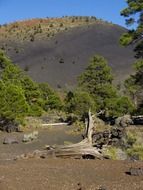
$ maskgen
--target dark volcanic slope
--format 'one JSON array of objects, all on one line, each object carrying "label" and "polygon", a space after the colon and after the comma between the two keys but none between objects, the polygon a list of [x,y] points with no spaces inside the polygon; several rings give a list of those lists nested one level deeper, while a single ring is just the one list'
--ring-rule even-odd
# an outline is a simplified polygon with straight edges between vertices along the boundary
[{"label": "dark volcanic slope", "polygon": [[121,34],[125,32],[125,29],[119,26],[106,23],[97,23],[87,26],[83,26],[71,29],[65,32],[60,33],[55,36],[49,40],[39,40],[32,42],[26,42],[22,44],[13,43],[12,46],[18,47],[20,46],[21,51],[18,53],[12,50],[8,52],[8,54],[16,64],[17,62],[21,67],[26,69],[33,79],[39,82],[49,82],[52,86],[57,87],[57,86],[68,87],[75,84],[77,76],[81,73],[88,64],[90,57],[96,54],[99,54],[105,57],[108,61],[114,72],[115,77],[117,82],[120,82],[120,78],[122,81],[126,76],[130,74],[131,70],[131,66],[134,60],[133,56],[132,47],[126,48],[119,46],[119,39]]}]

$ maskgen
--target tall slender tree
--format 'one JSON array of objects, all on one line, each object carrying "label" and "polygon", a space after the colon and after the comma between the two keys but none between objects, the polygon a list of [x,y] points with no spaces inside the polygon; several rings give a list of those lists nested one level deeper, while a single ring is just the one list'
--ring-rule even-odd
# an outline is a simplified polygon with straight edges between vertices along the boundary
[{"label": "tall slender tree", "polygon": [[142,110],[141,112],[143,113],[143,111],[142,109],[140,109],[143,104],[143,97],[142,99],[143,91],[143,0],[127,0],[127,8],[121,11],[121,15],[125,17],[127,26],[135,24],[136,28],[128,31],[127,33],[123,34],[120,40],[121,44],[122,44],[125,46],[132,44],[136,45],[134,50],[136,54],[135,53],[135,57],[139,60],[137,60],[134,65],[135,70],[135,74],[132,74],[125,82],[125,86],[127,90],[134,102],[135,107],[136,105],[137,110]]},{"label": "tall slender tree", "polygon": [[131,44],[135,44],[135,49],[134,49],[136,53],[136,57],[139,58],[143,58],[143,0],[127,0],[127,8],[126,8],[121,11],[121,15],[125,17],[126,19],[126,24],[127,26],[134,25],[135,23],[135,27],[137,25],[138,26],[134,29],[128,30],[128,32],[124,34],[123,35],[121,38],[121,44],[126,46],[127,45]]}]

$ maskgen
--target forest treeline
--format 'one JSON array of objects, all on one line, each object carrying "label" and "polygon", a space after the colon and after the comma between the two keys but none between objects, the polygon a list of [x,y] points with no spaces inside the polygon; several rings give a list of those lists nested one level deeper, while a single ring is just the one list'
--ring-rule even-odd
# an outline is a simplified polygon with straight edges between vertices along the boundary
[{"label": "forest treeline", "polygon": [[104,117],[116,117],[121,116],[125,114],[130,114],[138,112],[142,113],[143,110],[141,108],[142,101],[139,100],[140,104],[137,104],[137,98],[135,103],[134,101],[136,95],[137,97],[140,86],[132,83],[132,76],[137,79],[143,67],[143,61],[136,62],[136,73],[125,81],[125,85],[126,89],[124,95],[120,91],[116,86],[112,84],[113,78],[112,72],[106,61],[102,56],[96,55],[91,59],[89,65],[85,70],[78,78],[78,85],[74,90],[63,93],[62,97],[53,89],[46,83],[38,83],[34,81],[21,69],[17,65],[13,64],[11,60],[2,52],[0,54],[0,66],[1,70],[0,75],[0,116],[1,118],[19,122],[23,122],[26,116],[39,116],[46,112],[53,110],[61,110],[68,114],[75,114],[79,119],[84,119],[88,113],[89,107],[93,113],[102,111]]},{"label": "forest treeline", "polygon": [[127,8],[121,11],[121,15],[125,17],[127,25],[138,24],[135,29],[128,30],[120,39],[120,43],[125,46],[132,44],[134,44],[137,61],[134,64],[134,74],[131,74],[125,81],[123,87],[119,88],[119,85],[113,85],[113,75],[111,69],[108,65],[107,61],[102,56],[98,55],[93,56],[90,61],[88,66],[82,74],[78,78],[78,85],[74,90],[67,92],[63,92],[62,97],[46,83],[38,83],[34,81],[21,69],[16,65],[1,51],[0,54],[0,118],[22,123],[27,116],[39,116],[50,110],[61,110],[65,113],[70,114],[75,114],[78,118],[83,119],[85,118],[90,108],[93,113],[102,112],[103,118],[121,116],[127,114],[143,114],[143,76],[143,11],[143,2],[139,0],[127,0]]}]

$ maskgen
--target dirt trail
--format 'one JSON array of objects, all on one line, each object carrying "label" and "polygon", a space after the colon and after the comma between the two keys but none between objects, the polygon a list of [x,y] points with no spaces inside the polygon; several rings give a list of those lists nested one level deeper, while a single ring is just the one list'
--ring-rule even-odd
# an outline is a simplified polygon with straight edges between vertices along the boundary
[{"label": "dirt trail", "polygon": [[[24,153],[27,153],[35,150],[39,150],[43,149],[45,145],[52,145],[59,144],[57,145],[63,144],[66,142],[70,142],[74,143],[78,142],[82,139],[81,136],[82,135],[73,135],[69,132],[73,129],[71,127],[65,126],[55,126],[57,127],[52,127],[48,129],[42,129],[38,130],[39,134],[37,139],[29,143],[23,143],[22,141],[24,133],[30,133],[30,131],[19,133],[10,133],[10,134],[2,132],[0,134],[0,160],[12,159],[13,158]],[[19,142],[18,144],[6,145],[3,144],[3,141],[5,137],[16,137],[16,140],[17,138]]]},{"label": "dirt trail", "polygon": [[86,160],[59,159],[51,159],[41,160],[32,159],[30,160],[25,160],[9,162],[4,162],[0,164],[0,190],[97,190],[101,189],[110,190],[143,190],[143,176],[130,176],[125,173],[132,166],[143,166],[142,162],[113,161],[105,160],[106,161]]},{"label": "dirt trail", "polygon": [[[96,160],[84,160],[62,159],[36,159],[32,158],[27,160],[5,160],[13,158],[17,155],[38,149],[42,149],[45,144],[62,144],[66,141],[77,142],[81,140],[79,135],[75,136],[68,134],[69,128],[56,128],[58,127],[47,130],[40,130],[38,140],[31,143],[25,144],[21,142],[24,133],[16,133],[10,134],[4,133],[0,133],[0,190],[143,190],[143,176],[130,176],[125,173],[132,167],[143,167],[143,162],[116,161],[106,160],[102,161]],[[20,143],[11,145],[3,145],[2,143],[5,136],[10,136],[13,135],[17,137]]]}]

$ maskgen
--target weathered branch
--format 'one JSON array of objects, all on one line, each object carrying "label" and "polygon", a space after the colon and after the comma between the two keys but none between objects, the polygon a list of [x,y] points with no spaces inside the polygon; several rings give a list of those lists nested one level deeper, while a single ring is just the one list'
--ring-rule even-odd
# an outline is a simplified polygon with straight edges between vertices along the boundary
[{"label": "weathered branch", "polygon": [[[85,139],[78,143],[70,145],[62,146],[53,147],[51,146],[47,146],[47,149],[42,152],[43,151],[38,151],[37,154],[41,157],[43,158],[51,156],[65,158],[92,158],[103,159],[103,154],[102,156],[101,150],[95,147],[94,148],[92,142],[93,128],[95,129],[93,118],[93,117],[90,110],[89,111],[88,118],[88,122],[86,122],[86,132]],[[34,153],[35,155],[35,152]]]},{"label": "weathered branch", "polygon": [[78,143],[70,145],[54,147],[53,152],[56,157],[62,157],[67,158],[71,157],[76,158],[83,158],[81,157],[88,155],[86,156],[91,156],[95,158],[102,159],[103,157],[103,156],[99,149],[95,147],[93,147],[92,143],[92,139],[93,131],[95,128],[93,117],[90,110],[89,111],[88,116],[88,120],[87,120],[85,125],[86,129],[85,139]]}]

